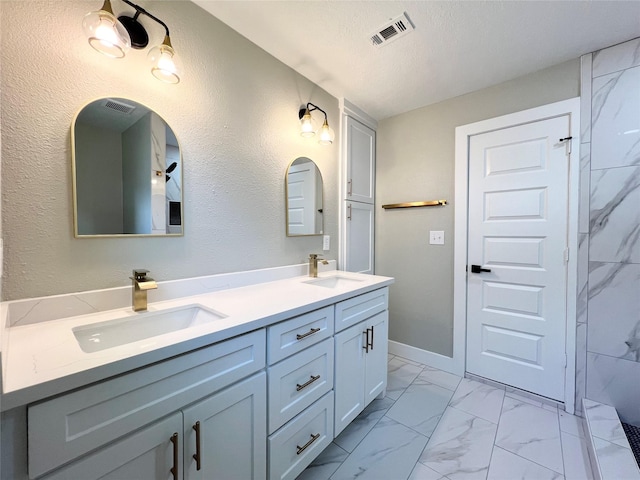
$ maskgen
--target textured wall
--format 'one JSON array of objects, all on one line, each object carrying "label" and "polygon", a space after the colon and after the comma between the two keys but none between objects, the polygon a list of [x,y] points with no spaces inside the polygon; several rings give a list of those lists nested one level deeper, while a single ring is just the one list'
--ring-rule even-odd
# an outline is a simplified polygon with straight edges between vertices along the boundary
[{"label": "textured wall", "polygon": [[623,421],[640,427],[640,277],[640,108],[640,38],[584,56],[582,64],[583,86],[582,109],[581,179],[579,277],[579,311],[577,330],[577,401],[585,397],[615,407]]},{"label": "textured wall", "polygon": [[[575,60],[495,86],[381,121],[377,133],[377,168],[376,273],[396,277],[396,282],[390,289],[390,339],[402,343],[448,356],[452,356],[453,308],[454,166],[454,149],[455,127],[578,96],[579,92],[579,61]],[[386,211],[379,209],[383,203],[446,199],[451,203],[445,207]],[[429,230],[445,230],[445,246],[428,245]]]},{"label": "textured wall", "polygon": [[[288,163],[300,155],[314,159],[323,174],[325,190],[325,232],[335,237],[328,258],[337,256],[337,203],[338,140],[329,148],[298,136],[297,110],[301,104],[311,100],[326,110],[335,129],[339,122],[337,100],[233,31],[195,5],[185,1],[139,1],[141,5],[170,25],[174,47],[184,63],[183,82],[171,86],[157,81],[147,70],[146,51],[131,51],[125,59],[113,60],[97,53],[86,43],[80,22],[88,11],[99,8],[102,1],[50,1],[0,1],[1,40],[2,190],[2,229],[4,241],[4,271],[2,293],[6,300],[125,285],[133,267],[146,267],[158,281],[303,262],[310,252],[321,250],[321,237],[287,238],[285,234],[284,174]],[[171,125],[181,144],[184,163],[185,235],[179,238],[79,239],[73,238],[70,155],[70,125],[77,110],[89,101],[102,96],[127,97],[152,107]],[[141,17],[149,32],[151,44],[161,43],[164,32],[160,26]],[[113,1],[116,13],[133,11],[122,2]]]}]

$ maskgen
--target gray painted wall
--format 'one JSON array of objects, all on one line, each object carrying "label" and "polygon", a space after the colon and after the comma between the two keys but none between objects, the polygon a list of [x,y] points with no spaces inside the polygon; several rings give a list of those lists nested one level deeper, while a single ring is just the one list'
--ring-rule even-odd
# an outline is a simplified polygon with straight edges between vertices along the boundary
[{"label": "gray painted wall", "polygon": [[[411,346],[452,357],[453,335],[453,298],[454,146],[455,127],[579,96],[579,61],[576,59],[514,80],[381,121],[377,130],[376,273],[397,277],[390,293],[390,339]],[[382,210],[381,204],[443,199],[449,202],[447,206],[416,209]],[[445,246],[428,245],[429,230],[445,230]]]},{"label": "gray painted wall", "polygon": [[[158,281],[298,263],[322,247],[321,237],[289,238],[285,235],[284,175],[288,163],[302,155],[313,159],[323,173],[325,200],[325,232],[335,237],[328,258],[337,257],[338,212],[337,207],[338,137],[332,146],[319,146],[316,141],[300,137],[297,113],[301,104],[311,101],[324,109],[338,136],[338,101],[192,3],[183,1],[139,1],[141,5],[170,25],[173,44],[185,67],[180,85],[162,84],[148,72],[146,51],[131,51],[124,59],[112,60],[94,51],[83,36],[82,17],[102,2],[64,1],[0,1],[2,153],[2,227],[4,246],[3,300],[8,300],[126,285],[133,267],[145,267]],[[184,163],[184,236],[175,238],[75,239],[73,235],[70,146],[70,125],[78,108],[99,97],[127,97],[153,108],[172,127],[181,144]],[[139,18],[149,31],[151,45],[162,42],[163,28],[143,17]],[[131,10],[114,1],[116,12]]]},{"label": "gray painted wall", "polygon": [[150,176],[152,167],[151,140],[151,111],[122,133],[122,156],[123,212],[123,232],[131,234],[151,234],[151,222],[152,209]]}]

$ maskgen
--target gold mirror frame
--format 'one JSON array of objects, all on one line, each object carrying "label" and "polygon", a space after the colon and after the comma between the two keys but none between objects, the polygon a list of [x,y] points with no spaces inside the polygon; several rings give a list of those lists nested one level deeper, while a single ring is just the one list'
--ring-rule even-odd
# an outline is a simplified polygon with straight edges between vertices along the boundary
[{"label": "gold mirror frame", "polygon": [[[71,151],[74,237],[79,238],[138,237],[175,237],[184,235],[183,159],[180,144],[173,130],[164,119],[148,106],[133,100],[119,97],[97,98],[85,104],[75,115],[71,127]],[[108,157],[97,147],[89,155],[85,154],[93,144],[90,136],[88,141],[81,144],[83,134],[91,131],[100,142],[109,143],[105,138],[108,134],[115,138],[134,126],[149,115],[149,138],[141,137],[143,141],[148,140],[148,148],[149,166],[149,181],[144,181],[144,193],[150,193],[145,201],[149,210],[148,216],[134,213],[129,215],[144,217],[150,224],[148,233],[125,233],[126,207],[122,208],[122,229],[111,226],[90,227],[82,224],[81,215],[85,219],[93,219],[91,214],[100,210],[92,205],[109,203],[102,198],[95,199],[92,188],[95,184],[102,188],[109,184],[109,179],[99,175],[116,177],[120,171],[122,185],[112,184],[114,192],[121,188],[122,201],[116,193],[110,194],[117,206],[109,212],[118,216],[118,201],[125,203],[125,163],[123,159],[124,141],[120,139],[120,157]],[[105,161],[86,160],[94,163],[90,166],[82,163],[84,158],[94,156],[104,155]],[[171,157],[173,169],[167,167],[167,150],[170,146],[172,153]],[[154,214],[155,209],[156,226],[163,225],[165,233],[153,230]],[[91,172],[92,177],[88,184],[85,176],[95,165],[100,172]],[[130,201],[128,212],[135,212],[136,201]],[[140,193],[136,186],[129,188],[134,198]],[[131,131],[128,141],[141,141]],[[171,194],[166,190],[171,180]],[[165,219],[163,224],[158,220],[161,216]],[[150,135],[154,127],[156,135]],[[128,120],[123,115],[132,115]],[[139,155],[129,154],[137,159]],[[133,108],[126,114],[128,107]]]}]

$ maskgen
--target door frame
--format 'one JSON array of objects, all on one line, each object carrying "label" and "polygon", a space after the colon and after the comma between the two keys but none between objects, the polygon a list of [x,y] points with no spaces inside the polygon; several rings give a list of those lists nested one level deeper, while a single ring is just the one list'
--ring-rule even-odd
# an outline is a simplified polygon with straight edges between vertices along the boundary
[{"label": "door frame", "polygon": [[568,148],[571,148],[568,177],[568,207],[567,228],[569,255],[567,270],[566,309],[566,357],[564,404],[567,412],[573,414],[575,409],[575,383],[577,287],[578,222],[580,159],[579,151],[580,140],[580,97],[570,99],[462,126],[455,128],[455,185],[454,208],[454,296],[453,323],[453,357],[452,372],[464,376],[466,368],[467,264],[468,238],[468,181],[469,137],[509,127],[569,114],[571,141]]}]

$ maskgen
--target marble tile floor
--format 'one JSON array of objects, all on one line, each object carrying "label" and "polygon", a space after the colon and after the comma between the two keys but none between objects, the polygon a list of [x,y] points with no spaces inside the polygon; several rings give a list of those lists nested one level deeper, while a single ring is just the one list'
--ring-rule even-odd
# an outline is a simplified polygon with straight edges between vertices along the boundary
[{"label": "marble tile floor", "polygon": [[555,407],[474,380],[466,379],[390,354],[388,365],[388,388],[385,398],[374,400],[321,454],[296,480],[344,480],[348,479],[413,480],[592,480],[593,476],[589,460],[582,420]]}]

